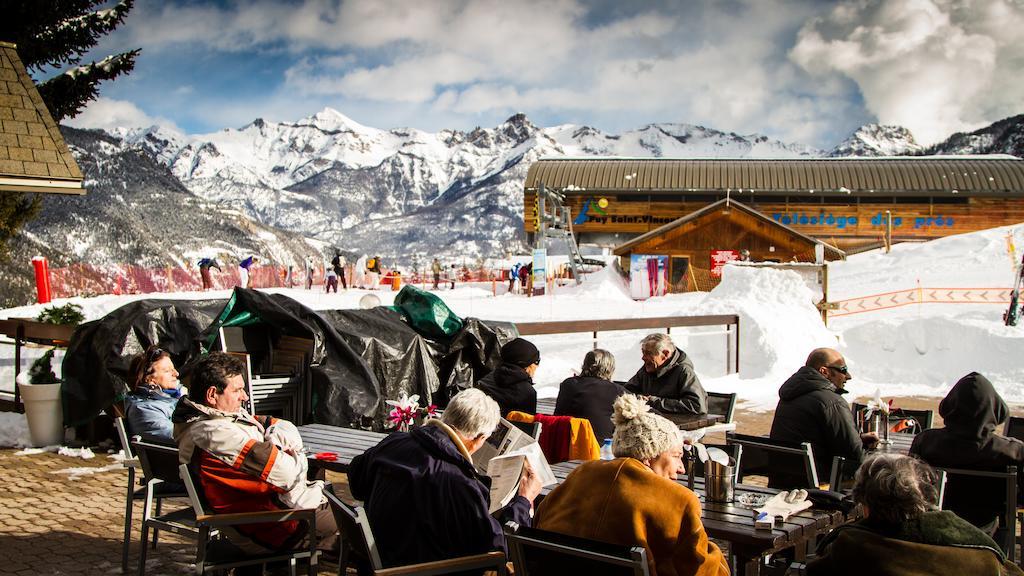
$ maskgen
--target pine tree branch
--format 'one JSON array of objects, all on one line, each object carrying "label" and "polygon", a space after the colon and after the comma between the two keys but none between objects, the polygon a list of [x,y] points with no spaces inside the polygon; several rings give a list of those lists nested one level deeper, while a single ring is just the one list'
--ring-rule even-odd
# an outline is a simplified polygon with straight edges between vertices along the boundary
[{"label": "pine tree branch", "polygon": [[34,219],[38,214],[41,208],[42,200],[40,194],[28,194],[4,191],[0,191],[0,262],[7,262],[9,258],[9,240],[15,236],[26,223]]},{"label": "pine tree branch", "polygon": [[69,0],[49,1],[25,0],[20,2],[10,2],[10,6],[5,5],[4,23],[0,23],[0,39],[13,42],[18,46],[19,55],[27,69],[38,70],[48,66],[58,66],[78,63],[83,55],[98,43],[99,38],[113,31],[123,20],[132,7],[135,0],[123,0],[113,7],[95,11],[90,11],[98,5],[106,4],[106,0]]},{"label": "pine tree branch", "polygon": [[135,59],[141,51],[138,49],[108,57],[100,61],[71,69],[39,85],[38,89],[51,114],[56,122],[75,116],[92,100],[98,95],[98,84],[103,81],[113,79],[122,74],[130,72],[134,67]]}]

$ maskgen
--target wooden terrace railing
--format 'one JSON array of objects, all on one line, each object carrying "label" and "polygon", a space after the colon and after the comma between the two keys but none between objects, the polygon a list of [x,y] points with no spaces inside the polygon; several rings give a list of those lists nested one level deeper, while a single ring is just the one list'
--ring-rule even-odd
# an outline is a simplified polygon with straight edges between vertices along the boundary
[{"label": "wooden terrace railing", "polygon": [[739,315],[707,315],[705,316],[675,316],[640,318],[530,322],[516,323],[520,336],[591,332],[596,349],[598,332],[662,328],[668,333],[675,327],[717,326],[724,325],[726,329],[726,374],[739,371],[740,344],[739,339]]}]

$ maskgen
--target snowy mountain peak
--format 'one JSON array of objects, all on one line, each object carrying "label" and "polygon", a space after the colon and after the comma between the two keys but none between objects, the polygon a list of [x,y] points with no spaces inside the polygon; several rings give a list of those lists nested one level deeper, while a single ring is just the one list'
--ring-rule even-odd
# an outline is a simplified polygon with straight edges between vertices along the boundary
[{"label": "snowy mountain peak", "polygon": [[1024,115],[1017,115],[996,122],[988,126],[970,133],[956,133],[947,140],[931,147],[924,153],[929,154],[1008,154],[1024,158]]},{"label": "snowy mountain peak", "polygon": [[299,121],[297,125],[311,125],[327,133],[346,133],[365,134],[369,135],[378,133],[380,130],[362,125],[334,109],[327,107],[312,116]]},{"label": "snowy mountain peak", "polygon": [[921,152],[924,148],[917,144],[911,132],[902,126],[888,125],[868,124],[859,128],[849,137],[829,152],[828,157],[847,157],[854,156],[865,157],[911,155]]}]

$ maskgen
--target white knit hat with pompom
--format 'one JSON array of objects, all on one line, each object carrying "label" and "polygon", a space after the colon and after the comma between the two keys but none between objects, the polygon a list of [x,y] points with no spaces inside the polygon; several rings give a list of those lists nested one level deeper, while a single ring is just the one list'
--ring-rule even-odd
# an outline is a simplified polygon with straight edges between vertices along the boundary
[{"label": "white knit hat with pompom", "polygon": [[677,426],[667,419],[650,411],[650,408],[644,400],[638,396],[630,394],[624,394],[615,401],[613,419],[615,426],[612,448],[615,457],[630,457],[640,460],[652,460],[662,453],[681,446],[682,442]]}]

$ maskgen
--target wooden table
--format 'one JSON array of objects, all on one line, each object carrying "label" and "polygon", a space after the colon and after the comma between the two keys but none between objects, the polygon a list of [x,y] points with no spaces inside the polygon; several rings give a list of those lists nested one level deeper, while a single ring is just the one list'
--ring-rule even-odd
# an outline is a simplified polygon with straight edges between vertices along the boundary
[{"label": "wooden table", "polygon": [[[697,477],[692,490],[700,497],[702,508],[702,522],[708,535],[713,538],[729,541],[732,554],[736,556],[739,572],[748,576],[761,574],[762,560],[767,555],[791,548],[795,550],[795,560],[802,561],[806,555],[807,545],[833,528],[848,521],[841,512],[812,508],[791,516],[784,522],[777,522],[773,530],[754,530],[753,510],[734,503],[708,502],[705,497],[703,478]],[[560,484],[570,472],[582,463],[578,460],[551,465]],[[777,493],[777,489],[739,484],[735,489],[736,496],[748,492],[770,495]],[[682,476],[677,482],[686,487],[687,479]],[[545,488],[542,494],[548,493],[551,489]]]},{"label": "wooden table", "polygon": [[21,370],[21,348],[24,343],[30,342],[52,346],[66,347],[74,332],[76,326],[40,322],[30,319],[16,318],[0,319],[0,333],[13,338],[15,347],[15,362],[14,367],[15,377],[14,398],[14,410],[22,413],[19,388],[16,377]]},{"label": "wooden table", "polygon": [[[703,479],[697,477],[693,488],[701,499],[703,512],[703,523],[709,536],[729,542],[731,550],[745,575],[760,575],[763,556],[793,547],[797,561],[803,559],[809,542],[845,521],[842,513],[816,509],[807,510],[791,517],[771,530],[754,530],[752,511],[737,504],[706,502],[704,495]],[[350,429],[318,424],[297,427],[309,454],[311,466],[338,472],[346,472],[353,458],[381,441],[387,434],[378,432]],[[582,462],[572,461],[551,465],[555,476],[560,482]],[[761,487],[740,485],[735,488],[737,496],[745,491],[773,495],[777,490]],[[336,461],[317,460],[312,457],[319,452],[335,452],[338,456]],[[682,478],[678,481],[685,486],[686,479]],[[550,489],[546,488],[542,494],[548,493]]]},{"label": "wooden table", "polygon": [[868,452],[874,452],[893,453],[907,455],[909,454],[910,448],[916,435],[914,434],[894,433],[890,432],[889,436],[890,444],[886,445],[880,444]]},{"label": "wooden table", "polygon": [[[725,421],[725,416],[716,414],[692,414],[670,413],[654,411],[658,414],[668,419],[674,423],[682,430],[693,430],[710,426]],[[556,399],[554,398],[540,398],[537,402],[537,410],[538,414],[553,415]]]},{"label": "wooden table", "polygon": [[[321,424],[311,424],[298,427],[298,431],[309,454],[311,466],[338,472],[347,472],[349,466],[354,458],[377,444],[386,437],[387,433],[345,428]],[[315,460],[314,455],[321,452],[333,452],[337,454],[337,461]]]}]

